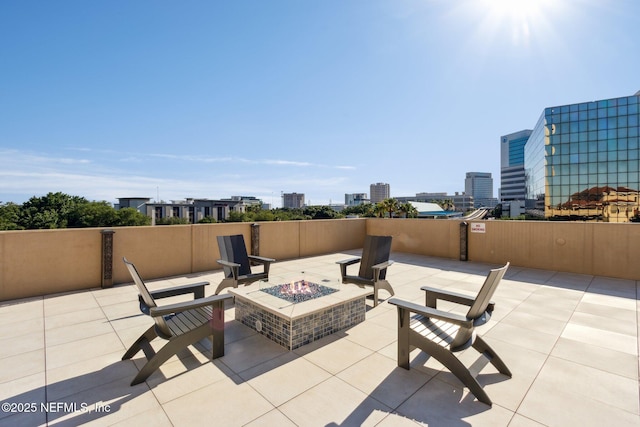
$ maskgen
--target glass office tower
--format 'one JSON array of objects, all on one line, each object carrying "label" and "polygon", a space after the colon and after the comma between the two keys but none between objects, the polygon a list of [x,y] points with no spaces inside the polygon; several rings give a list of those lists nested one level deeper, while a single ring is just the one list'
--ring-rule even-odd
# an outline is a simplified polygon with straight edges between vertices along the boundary
[{"label": "glass office tower", "polygon": [[524,148],[532,132],[530,129],[517,132],[501,136],[501,153],[500,202],[519,201],[524,201],[526,192],[525,185],[524,154]]},{"label": "glass office tower", "polygon": [[639,145],[640,121],[639,116],[640,92],[633,96],[547,108],[543,112],[525,147],[526,210],[544,212],[545,218],[575,220],[595,220],[611,222],[640,221],[640,205],[639,196],[640,182]]},{"label": "glass office tower", "polygon": [[493,201],[493,179],[491,173],[485,172],[467,172],[465,180],[465,194],[473,196],[474,200],[474,205],[476,208],[483,207],[495,207],[495,201]]}]

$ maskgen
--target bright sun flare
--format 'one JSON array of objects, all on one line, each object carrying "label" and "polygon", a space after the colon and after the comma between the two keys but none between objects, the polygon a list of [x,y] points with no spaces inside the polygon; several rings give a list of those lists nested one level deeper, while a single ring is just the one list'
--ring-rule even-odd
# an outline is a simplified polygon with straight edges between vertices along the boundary
[{"label": "bright sun flare", "polygon": [[492,14],[519,18],[523,18],[538,14],[540,12],[540,8],[546,3],[547,4],[551,2],[547,0],[482,0],[483,6],[489,10]]},{"label": "bright sun flare", "polygon": [[545,15],[551,12],[550,9],[553,4],[553,0],[481,0],[478,5],[481,9],[481,13],[485,15],[484,25],[493,29],[493,31],[500,29],[504,31],[508,31],[511,38],[511,42],[516,45],[528,44],[534,26],[544,25]]}]

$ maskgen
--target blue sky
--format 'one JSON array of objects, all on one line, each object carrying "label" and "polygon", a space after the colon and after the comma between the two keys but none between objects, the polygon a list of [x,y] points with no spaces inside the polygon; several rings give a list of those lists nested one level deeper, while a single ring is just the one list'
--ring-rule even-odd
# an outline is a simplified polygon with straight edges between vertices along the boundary
[{"label": "blue sky", "polygon": [[343,203],[345,193],[369,193],[370,183],[389,182],[392,196],[410,196],[420,192],[463,192],[466,171],[492,172],[498,197],[501,135],[533,127],[545,107],[630,95],[640,90],[640,2],[633,0],[470,0],[178,1],[29,1],[7,0],[0,3],[0,201],[21,203],[32,197],[56,191],[114,203],[118,197],[149,197],[153,199],[218,198],[249,194],[279,206],[281,191],[305,193],[308,204]]}]

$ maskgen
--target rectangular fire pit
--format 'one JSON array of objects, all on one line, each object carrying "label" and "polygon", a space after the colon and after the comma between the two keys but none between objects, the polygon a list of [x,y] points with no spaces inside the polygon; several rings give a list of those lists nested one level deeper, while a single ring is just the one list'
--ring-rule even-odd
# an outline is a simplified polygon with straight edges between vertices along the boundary
[{"label": "rectangular fire pit", "polygon": [[326,336],[364,321],[366,308],[365,298],[374,291],[369,288],[363,289],[355,285],[340,285],[337,280],[331,281],[324,279],[295,279],[291,281],[273,278],[268,282],[261,282],[240,288],[230,289],[229,292],[235,296],[235,318],[239,321],[287,349],[292,350]]}]

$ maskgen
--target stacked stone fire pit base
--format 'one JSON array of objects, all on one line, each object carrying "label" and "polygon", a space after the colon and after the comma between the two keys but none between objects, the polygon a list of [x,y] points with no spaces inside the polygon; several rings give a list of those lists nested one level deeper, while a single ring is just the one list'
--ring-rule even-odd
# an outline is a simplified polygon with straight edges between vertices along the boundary
[{"label": "stacked stone fire pit base", "polygon": [[372,293],[372,289],[363,289],[353,285],[343,285],[339,291],[308,301],[292,304],[259,290],[257,285],[228,290],[235,296],[235,319],[286,348],[292,350],[336,332],[365,321],[366,304],[364,299]]}]

